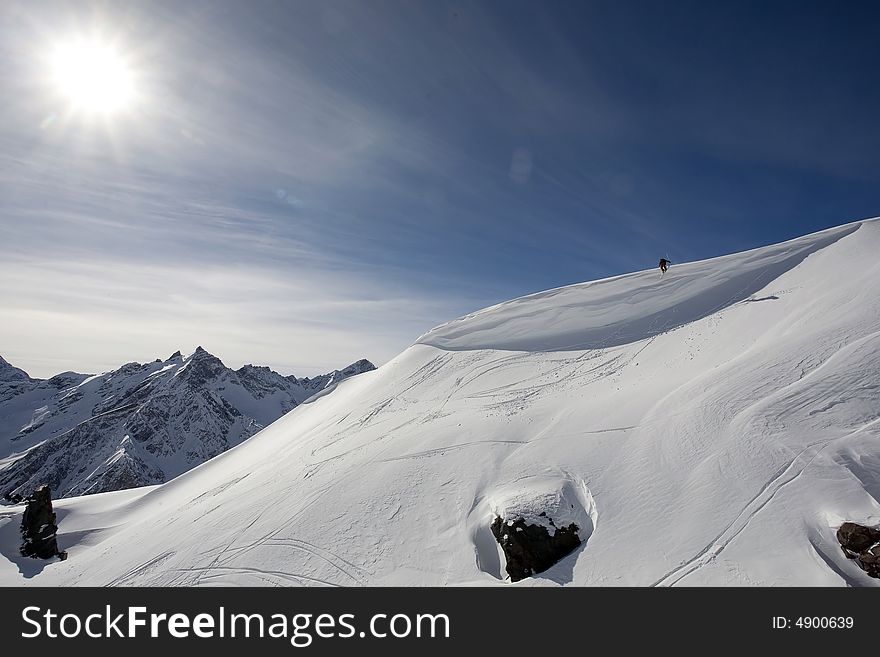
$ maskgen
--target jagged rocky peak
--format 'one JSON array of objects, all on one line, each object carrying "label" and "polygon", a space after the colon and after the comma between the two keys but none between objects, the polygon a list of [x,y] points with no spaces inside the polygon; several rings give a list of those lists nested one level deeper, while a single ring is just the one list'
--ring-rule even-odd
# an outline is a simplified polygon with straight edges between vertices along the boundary
[{"label": "jagged rocky peak", "polygon": [[295,377],[287,377],[290,381],[295,382],[307,388],[314,389],[322,389],[351,376],[375,370],[376,368],[371,362],[365,359],[361,359],[341,370],[336,370],[328,374],[316,376],[311,378],[305,377],[297,380]]},{"label": "jagged rocky peak", "polygon": [[56,375],[47,380],[47,384],[52,387],[61,390],[77,386],[87,379],[90,375],[68,371]]},{"label": "jagged rocky peak", "polygon": [[276,372],[267,366],[258,366],[250,364],[246,364],[234,372],[243,380],[247,379],[261,381],[270,381],[283,380],[286,378]]},{"label": "jagged rocky peak", "polygon": [[123,365],[114,372],[111,373],[111,375],[118,375],[127,376],[136,373],[146,366],[142,364],[137,362],[130,362]]},{"label": "jagged rocky peak", "polygon": [[200,364],[208,365],[213,368],[221,368],[225,369],[225,366],[219,358],[210,353],[200,346],[199,345],[189,358],[189,368],[191,369],[193,365]]},{"label": "jagged rocky peak", "polygon": [[237,371],[238,373],[255,374],[277,374],[267,366],[259,366],[251,364],[245,364]]},{"label": "jagged rocky peak", "polygon": [[227,370],[221,360],[208,352],[199,345],[193,354],[186,360],[187,365],[182,375],[194,385],[200,385],[221,375]]},{"label": "jagged rocky peak", "polygon": [[375,365],[365,359],[361,359],[342,370],[342,373],[347,376],[368,372],[376,369]]},{"label": "jagged rocky peak", "polygon": [[0,356],[0,382],[16,381],[23,380],[29,380],[30,378],[26,372],[13,366]]},{"label": "jagged rocky peak", "polygon": [[248,363],[235,372],[242,384],[257,398],[261,398],[276,391],[282,391],[289,388],[291,382],[281,375],[265,366],[256,366]]},{"label": "jagged rocky peak", "polygon": [[[325,387],[320,381],[306,385],[263,366],[247,365],[234,372],[201,346],[185,357],[178,351],[166,360],[146,364],[130,363],[96,377],[68,372],[47,381],[28,379],[0,383],[0,436],[10,435],[7,452],[0,451],[0,460],[17,450],[25,455],[0,470],[0,494],[27,495],[39,484],[48,483],[60,498],[139,486],[162,483],[244,441]],[[345,377],[338,371],[318,378],[324,381]],[[362,360],[344,371],[353,373],[365,369]]]},{"label": "jagged rocky peak", "polygon": [[197,346],[197,347],[190,358],[197,359],[207,359],[212,358],[218,360],[218,359],[207,351],[201,346]]}]

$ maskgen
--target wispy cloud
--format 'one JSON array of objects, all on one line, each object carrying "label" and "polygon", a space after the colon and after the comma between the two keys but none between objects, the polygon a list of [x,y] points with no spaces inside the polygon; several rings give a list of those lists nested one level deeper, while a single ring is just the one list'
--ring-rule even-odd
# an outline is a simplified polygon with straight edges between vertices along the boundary
[{"label": "wispy cloud", "polygon": [[62,370],[106,370],[131,360],[147,361],[201,345],[234,367],[246,363],[269,364],[283,373],[310,375],[366,357],[383,363],[430,326],[460,311],[461,299],[426,299],[406,295],[405,290],[381,289],[370,283],[358,284],[349,276],[332,276],[320,271],[282,271],[236,266],[196,266],[163,262],[154,264],[106,259],[100,263],[13,258],[2,265],[0,344],[5,358],[26,367],[33,376],[49,376]]},{"label": "wispy cloud", "polygon": [[[1,354],[44,375],[58,368],[99,369],[201,343],[231,361],[255,360],[295,371],[324,370],[363,355],[381,362],[436,323],[512,296],[653,265],[659,253],[677,260],[704,257],[787,237],[876,212],[876,174],[868,158],[878,138],[868,111],[877,92],[843,49],[829,47],[821,58],[800,43],[835,16],[802,17],[787,40],[739,7],[722,12],[729,25],[698,3],[673,13],[651,3],[405,2],[181,2],[6,2],[0,20],[0,198]],[[60,103],[47,79],[43,52],[75,33],[101,34],[125,52],[136,75],[140,101],[127,112],[104,120],[77,115]],[[849,30],[843,41],[859,61],[871,59],[868,32]],[[723,35],[743,30],[753,37],[749,51]],[[803,58],[814,63],[810,80],[798,77]]]}]

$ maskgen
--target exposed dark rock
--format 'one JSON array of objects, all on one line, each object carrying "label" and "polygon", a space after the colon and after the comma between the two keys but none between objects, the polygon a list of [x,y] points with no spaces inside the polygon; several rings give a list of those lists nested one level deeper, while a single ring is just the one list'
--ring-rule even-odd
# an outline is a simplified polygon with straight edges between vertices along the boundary
[{"label": "exposed dark rock", "polygon": [[582,543],[578,535],[579,527],[573,523],[565,527],[557,527],[551,518],[542,513],[555,530],[552,536],[544,525],[527,524],[523,518],[503,520],[497,516],[491,526],[491,530],[506,556],[506,569],[511,581],[517,581],[544,571],[573,551]]},{"label": "exposed dark rock", "polygon": [[64,560],[67,555],[59,550],[56,537],[57,528],[56,519],[52,504],[50,486],[43,485],[37,488],[27,500],[27,505],[23,514],[21,526],[21,533],[23,541],[20,550],[22,555],[37,558],[48,559],[57,556]]},{"label": "exposed dark rock", "polygon": [[283,392],[288,386],[287,380],[279,374],[267,367],[261,366],[256,366],[248,364],[242,367],[235,372],[239,380],[244,387],[257,399],[261,399],[271,395],[277,392]]},{"label": "exposed dark rock", "polygon": [[114,376],[129,376],[147,367],[137,362],[130,362],[122,365],[114,374]]},{"label": "exposed dark rock", "polygon": [[58,390],[64,390],[78,385],[88,378],[89,378],[89,374],[84,374],[72,372],[64,372],[54,376],[44,382],[42,382],[46,387]]},{"label": "exposed dark rock", "polygon": [[880,543],[863,552],[859,556],[858,561],[860,565],[866,572],[870,576],[876,578],[880,578]]},{"label": "exposed dark rock", "polygon": [[25,381],[30,381],[30,378],[27,373],[22,370],[11,365],[0,356],[0,381],[6,382]]},{"label": "exposed dark rock", "polygon": [[208,352],[200,346],[198,346],[190,359],[188,368],[181,375],[181,379],[185,380],[192,388],[199,388],[222,375],[226,369],[221,360]]},{"label": "exposed dark rock", "polygon": [[349,377],[375,370],[376,366],[366,359],[362,359],[341,370],[336,370],[331,373],[310,378],[306,377],[299,379],[293,376],[287,377],[290,381],[311,389],[318,391]]},{"label": "exposed dark rock", "polygon": [[880,541],[880,529],[876,529],[849,522],[844,522],[837,531],[837,538],[845,552],[850,552],[856,554],[861,553]]},{"label": "exposed dark rock", "polygon": [[846,556],[855,560],[868,575],[880,579],[880,528],[871,528],[847,521],[841,525],[837,532],[837,538]]},{"label": "exposed dark rock", "polygon": [[361,359],[345,368],[342,372],[345,376],[351,376],[375,370],[377,368],[371,362],[365,359]]},{"label": "exposed dark rock", "polygon": [[17,494],[12,494],[8,492],[4,494],[4,500],[12,504],[20,504],[23,500],[22,496]]}]

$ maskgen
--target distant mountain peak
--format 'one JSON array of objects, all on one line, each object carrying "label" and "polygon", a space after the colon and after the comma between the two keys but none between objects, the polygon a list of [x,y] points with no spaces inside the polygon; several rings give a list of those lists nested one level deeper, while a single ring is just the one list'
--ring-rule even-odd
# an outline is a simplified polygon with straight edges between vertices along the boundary
[{"label": "distant mountain peak", "polygon": [[371,362],[365,359],[361,359],[341,370],[335,370],[328,374],[316,376],[311,378],[307,377],[298,380],[293,377],[286,377],[290,380],[304,387],[315,390],[321,390],[342,380],[351,376],[375,370],[376,368]]},{"label": "distant mountain peak", "polygon": [[181,371],[181,376],[187,379],[192,385],[201,386],[206,382],[222,376],[229,371],[219,358],[211,354],[199,346],[187,360],[186,368]]},{"label": "distant mountain peak", "polygon": [[373,363],[366,359],[361,359],[353,363],[341,371],[343,372],[356,371],[359,373],[362,373],[375,370],[377,368]]},{"label": "distant mountain peak", "polygon": [[235,372],[239,374],[250,375],[256,374],[271,375],[281,376],[279,374],[267,366],[261,366],[250,364],[245,364]]},{"label": "distant mountain peak", "polygon": [[0,358],[0,459],[17,452],[27,454],[0,470],[0,493],[19,491],[27,495],[38,483],[48,483],[60,497],[109,491],[163,482],[242,442],[329,385],[364,369],[364,360],[346,368],[347,375],[337,370],[309,381],[283,376],[268,367],[248,364],[235,371],[224,366],[221,360],[200,346],[186,358],[178,350],[167,359],[143,364],[132,362],[96,376],[66,372],[45,381],[32,379]]},{"label": "distant mountain peak", "polygon": [[21,380],[29,380],[30,376],[25,371],[13,366],[9,363],[0,355],[0,381],[5,381],[7,382]]},{"label": "distant mountain peak", "polygon": [[271,369],[267,366],[260,366],[249,363],[244,365],[239,369],[251,369],[258,370],[271,371]]},{"label": "distant mountain peak", "polygon": [[143,364],[136,362],[130,362],[123,365],[115,371],[118,374],[125,375],[129,375],[134,373],[144,368]]},{"label": "distant mountain peak", "polygon": [[223,366],[223,364],[221,360],[200,346],[198,346],[189,358],[192,362],[201,361],[208,361],[215,362]]}]

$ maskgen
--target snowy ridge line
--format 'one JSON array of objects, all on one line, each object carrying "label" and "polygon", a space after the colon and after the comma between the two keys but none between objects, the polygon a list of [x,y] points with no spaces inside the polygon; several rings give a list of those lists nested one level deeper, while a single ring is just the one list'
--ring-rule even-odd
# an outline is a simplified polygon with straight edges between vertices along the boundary
[{"label": "snowy ridge line", "polygon": [[[595,280],[561,286],[519,297],[490,306],[438,325],[420,336],[415,340],[416,344],[424,343],[425,337],[439,330],[461,321],[475,318],[481,315],[495,312],[508,305],[538,299],[546,298],[573,288],[578,288],[582,289],[602,284],[641,276],[645,274],[655,272],[656,268],[651,268]],[[863,223],[880,222],[880,216],[861,219],[775,244],[776,248],[812,238],[832,234],[842,230],[843,237],[858,229]],[[676,270],[688,265],[717,264],[725,260],[760,253],[769,247],[757,247],[749,250],[683,263],[674,263]]]},{"label": "snowy ridge line", "polygon": [[649,272],[640,272],[595,283],[574,285],[517,299],[449,322],[422,335],[416,342],[449,351],[488,349],[531,352],[600,349],[640,341],[704,318],[747,298],[803,262],[807,258],[857,231],[863,224],[857,223],[842,229],[835,229],[780,245],[706,261],[679,265],[659,280]]},{"label": "snowy ridge line", "polygon": [[[880,326],[880,221],[860,223],[722,259],[676,266],[660,280],[654,271],[590,285],[572,286],[485,310],[444,330],[453,348],[416,343],[377,371],[345,381],[331,394],[294,409],[250,439],[161,486],[58,501],[60,544],[70,557],[36,571],[17,555],[17,525],[0,516],[0,585],[79,585],[528,586],[880,586],[843,555],[836,542],[835,531],[842,521],[880,523]],[[512,583],[491,527],[495,513],[520,514],[552,527],[571,520],[583,531],[580,546],[543,572]],[[553,350],[577,344],[596,348]]]}]

